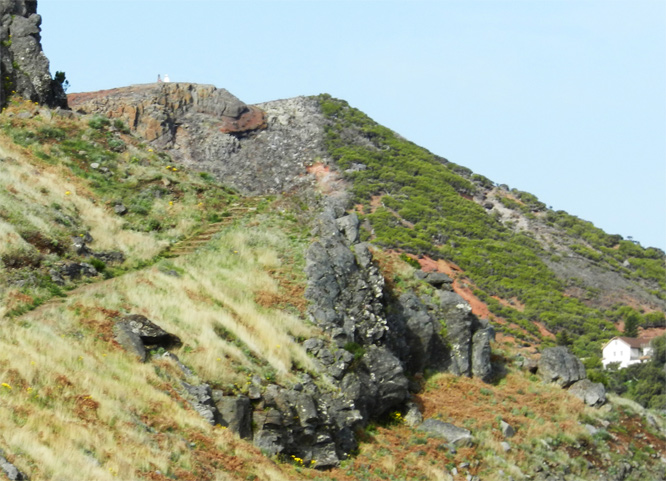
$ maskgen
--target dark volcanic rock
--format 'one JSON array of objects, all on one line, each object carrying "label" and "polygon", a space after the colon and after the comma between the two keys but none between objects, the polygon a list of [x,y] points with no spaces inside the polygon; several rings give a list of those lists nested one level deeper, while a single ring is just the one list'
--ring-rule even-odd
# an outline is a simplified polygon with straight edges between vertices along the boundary
[{"label": "dark volcanic rock", "polygon": [[123,318],[120,322],[128,327],[128,329],[140,337],[144,345],[150,347],[161,347],[167,349],[180,346],[182,343],[178,337],[167,332],[159,326],[142,315],[130,315]]},{"label": "dark volcanic rock", "polygon": [[40,34],[41,16],[37,14],[37,0],[2,0],[0,4],[0,76],[2,83],[0,90],[0,106],[5,105],[8,95],[16,94],[28,100],[53,107],[67,107],[67,100],[61,85],[51,77],[49,70],[49,61],[42,51]]},{"label": "dark volcanic rock", "polygon": [[60,267],[58,271],[59,275],[68,277],[74,280],[79,279],[82,277],[94,277],[100,274],[95,269],[91,264],[85,263],[69,263],[61,267]]},{"label": "dark volcanic rock", "polygon": [[244,396],[224,396],[221,391],[213,391],[213,399],[219,413],[219,423],[223,426],[227,427],[244,439],[252,439],[252,406],[249,398]]},{"label": "dark volcanic rock", "polygon": [[357,446],[352,434],[360,419],[358,412],[351,408],[347,402],[340,398],[334,398],[329,394],[321,394],[313,384],[309,383],[299,391],[292,389],[287,389],[274,385],[269,386],[264,393],[264,404],[262,408],[255,410],[253,415],[254,433],[254,443],[265,452],[272,455],[283,453],[287,453],[302,459],[305,465],[323,469],[336,466],[342,458]]},{"label": "dark volcanic rock", "polygon": [[144,363],[147,358],[147,348],[160,348],[169,349],[175,347],[179,347],[182,343],[178,337],[167,332],[144,316],[140,315],[128,315],[115,324],[113,329],[116,341],[124,348],[128,351],[134,353]]},{"label": "dark volcanic rock", "polygon": [[[340,389],[341,397],[320,398],[317,412],[310,410],[318,437],[331,434],[340,459],[355,448],[354,427],[403,408],[410,397],[408,375],[422,372],[426,369],[449,370],[457,374],[476,375],[488,380],[491,373],[489,341],[495,336],[491,328],[471,314],[471,308],[460,296],[445,290],[438,290],[438,299],[421,299],[410,291],[397,298],[386,288],[384,278],[375,263],[369,245],[358,241],[359,220],[355,214],[347,215],[339,205],[332,203],[320,215],[315,230],[318,238],[307,251],[306,273],[308,277],[306,296],[310,302],[308,311],[312,320],[331,336],[326,339],[309,339],[303,343],[305,348],[320,363],[322,371],[327,372]],[[269,453],[286,452],[304,459],[314,454],[293,443],[296,438],[305,446],[308,441],[292,419],[302,419],[294,410],[288,395],[277,394],[276,388],[265,392],[266,408],[255,416],[255,422],[260,428],[255,434],[255,442]],[[448,276],[432,276],[432,284],[446,289]],[[463,432],[458,432],[451,442],[465,443]],[[334,459],[325,441],[323,445],[330,463]]]},{"label": "dark volcanic rock", "polygon": [[208,384],[192,385],[184,381],[180,381],[187,394],[188,400],[196,412],[212,425],[215,425],[219,423],[220,417],[219,412],[213,398],[212,390]]},{"label": "dark volcanic rock", "polygon": [[586,378],[586,371],[581,361],[575,356],[564,346],[545,348],[538,362],[538,375],[546,382],[553,382],[565,388],[578,381]]}]

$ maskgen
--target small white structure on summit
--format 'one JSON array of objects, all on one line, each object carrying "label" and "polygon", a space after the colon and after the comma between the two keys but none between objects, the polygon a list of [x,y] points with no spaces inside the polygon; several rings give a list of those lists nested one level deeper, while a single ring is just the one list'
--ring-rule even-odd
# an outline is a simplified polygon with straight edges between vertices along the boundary
[{"label": "small white structure on summit", "polygon": [[170,79],[168,74],[166,74],[165,73],[163,82],[167,83],[170,82]]},{"label": "small white structure on summit", "polygon": [[602,351],[602,363],[604,368],[607,368],[608,364],[615,363],[619,363],[619,368],[625,368],[630,365],[643,362],[650,359],[652,354],[651,339],[646,338],[615,337],[603,346]]}]

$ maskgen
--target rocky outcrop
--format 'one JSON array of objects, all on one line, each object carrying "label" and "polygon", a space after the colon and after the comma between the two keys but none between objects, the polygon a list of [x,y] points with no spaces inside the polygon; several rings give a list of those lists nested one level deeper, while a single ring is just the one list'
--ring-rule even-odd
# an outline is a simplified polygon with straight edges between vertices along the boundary
[{"label": "rocky outcrop", "polygon": [[281,453],[295,456],[303,460],[305,465],[323,469],[335,466],[357,446],[353,433],[362,420],[361,415],[343,395],[323,392],[310,380],[306,379],[290,390],[273,384],[267,387],[260,402],[253,413],[254,435],[254,443],[266,453],[272,455]]},{"label": "rocky outcrop", "polygon": [[281,193],[303,185],[311,185],[314,179],[306,172],[306,166],[327,157],[324,145],[324,121],[316,100],[301,97],[252,106],[248,106],[226,90],[212,86],[187,83],[152,83],[96,92],[69,95],[69,104],[74,110],[87,114],[98,114],[121,120],[156,148],[167,153],[177,162],[198,170],[207,172],[247,194]]},{"label": "rocky outcrop", "polygon": [[488,381],[492,374],[492,368],[490,360],[490,341],[494,340],[495,336],[494,330],[487,320],[479,319],[473,315],[471,307],[462,297],[455,293],[447,290],[440,290],[437,294],[437,308],[435,312],[438,319],[443,319],[445,324],[448,344],[451,352],[448,370],[456,375],[474,375]]},{"label": "rocky outcrop", "polygon": [[244,439],[252,439],[252,407],[250,399],[245,396],[225,396],[222,391],[216,390],[213,393],[213,400],[219,414],[219,418],[218,423],[236,433],[240,437]]},{"label": "rocky outcrop", "polygon": [[567,388],[570,393],[580,399],[588,405],[597,407],[603,405],[606,401],[606,396],[605,387],[600,383],[595,383],[587,379],[586,371],[582,362],[570,352],[568,348],[563,346],[548,348],[544,350],[537,364],[536,373],[542,378],[544,382],[555,383],[563,388]]},{"label": "rocky outcrop", "polygon": [[590,406],[600,406],[604,404],[606,400],[605,386],[601,383],[595,383],[587,379],[583,379],[574,383],[569,389],[569,393],[577,397]]},{"label": "rocky outcrop", "polygon": [[0,0],[0,77],[2,84],[0,91],[0,106],[4,105],[9,97],[14,94],[34,102],[54,107],[67,107],[67,100],[61,84],[52,78],[49,69],[49,62],[42,49],[40,32],[41,16],[37,14],[37,0]]},{"label": "rocky outcrop", "polygon": [[548,348],[544,350],[538,362],[538,374],[545,382],[557,384],[564,388],[568,387],[576,382],[586,378],[586,373],[585,368],[580,360],[575,356],[564,346],[557,346],[559,347]]},{"label": "rocky outcrop", "polygon": [[116,322],[113,328],[116,342],[126,350],[136,355],[142,362],[146,361],[149,349],[167,349],[180,346],[183,342],[176,336],[167,332],[159,326],[144,316],[140,315],[129,315]]},{"label": "rocky outcrop", "polygon": [[[306,296],[310,300],[309,313],[312,320],[328,334],[327,338],[306,340],[304,347],[318,362],[321,370],[339,390],[339,394],[317,393],[314,387],[297,394],[277,387],[266,390],[261,411],[255,412],[255,443],[268,452],[296,454],[301,459],[317,459],[316,466],[335,464],[357,445],[353,435],[355,427],[396,410],[407,410],[410,397],[409,376],[428,369],[449,370],[457,374],[470,375],[475,371],[486,377],[490,376],[489,342],[492,337],[492,329],[472,315],[469,306],[463,299],[449,291],[450,285],[442,276],[430,276],[431,285],[439,287],[436,298],[421,299],[410,291],[397,298],[388,291],[368,244],[359,242],[359,220],[355,214],[346,214],[339,202],[331,201],[319,218],[315,230],[318,238],[307,251],[306,273],[308,277]],[[317,452],[303,452],[302,446],[320,446]],[[474,366],[475,362],[486,362],[486,366]],[[409,417],[418,418],[417,412]],[[302,421],[307,412],[307,422]],[[309,433],[317,433],[308,439]],[[446,336],[447,331],[455,334]]]},{"label": "rocky outcrop", "polygon": [[199,129],[204,123],[207,127],[206,135],[214,137],[207,142],[222,143],[233,151],[234,147],[233,137],[216,136],[217,133],[226,134],[239,134],[262,128],[265,122],[265,113],[256,107],[249,107],[225,89],[218,89],[211,85],[202,85],[187,83],[153,83],[96,92],[71,94],[68,98],[72,110],[87,114],[98,114],[121,120],[133,131],[157,147],[167,149],[177,147],[195,149],[199,147],[195,143],[204,139],[200,137],[201,132],[190,132],[190,129]]}]

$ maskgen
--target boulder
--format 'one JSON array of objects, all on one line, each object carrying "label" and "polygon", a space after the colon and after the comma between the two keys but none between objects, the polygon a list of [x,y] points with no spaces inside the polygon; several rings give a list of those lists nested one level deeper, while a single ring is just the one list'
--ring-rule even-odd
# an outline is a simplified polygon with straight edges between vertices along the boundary
[{"label": "boulder", "polygon": [[500,423],[500,429],[504,438],[510,438],[514,436],[515,435],[515,431],[513,427],[503,420],[501,420]]},{"label": "boulder", "polygon": [[469,430],[455,426],[455,425],[434,419],[427,419],[417,428],[418,430],[440,438],[444,439],[449,443],[457,447],[473,445],[473,438]]},{"label": "boulder", "polygon": [[407,404],[407,411],[404,417],[404,423],[411,427],[416,427],[423,422],[423,416],[417,404],[412,402]]},{"label": "boulder", "polygon": [[454,292],[444,291],[438,291],[437,296],[439,303],[439,315],[445,320],[447,332],[447,339],[450,346],[451,354],[451,362],[449,370],[454,374],[459,375],[471,375],[471,353],[474,317],[471,313],[471,307],[463,298]]},{"label": "boulder", "polygon": [[124,323],[116,323],[113,327],[114,338],[117,343],[128,352],[135,355],[140,362],[146,362],[147,358],[147,351],[139,335],[135,333]]},{"label": "boulder", "polygon": [[451,285],[453,281],[449,276],[444,273],[436,272],[431,272],[426,274],[424,280],[436,288],[441,289],[452,290]]},{"label": "boulder", "polygon": [[600,406],[604,404],[606,400],[604,384],[600,383],[595,383],[587,379],[583,379],[576,382],[569,387],[569,393],[577,397],[590,406]]},{"label": "boulder", "polygon": [[252,439],[252,406],[249,398],[244,396],[224,396],[222,391],[215,390],[213,393],[213,399],[219,413],[219,423],[223,426],[227,427],[244,439]]},{"label": "boulder", "polygon": [[567,347],[563,346],[557,346],[559,347],[545,348],[538,362],[538,368],[537,373],[546,383],[555,383],[564,388],[568,387],[577,381],[581,380],[586,378],[586,372],[582,362],[569,351]]},{"label": "boulder", "polygon": [[129,315],[116,322],[113,328],[114,336],[116,342],[129,352],[135,354],[141,362],[147,361],[147,353],[149,349],[154,349],[159,348],[168,349],[182,345],[181,341],[178,337],[167,332],[144,316],[140,315]]},{"label": "boulder", "polygon": [[144,346],[152,348],[160,348],[168,349],[181,346],[182,344],[181,340],[176,336],[167,332],[152,321],[141,315],[128,315],[121,319],[118,323],[124,326],[133,333],[139,336]]},{"label": "boulder", "polygon": [[128,210],[124,204],[120,203],[114,205],[114,212],[118,215],[123,216],[128,213]]},{"label": "boulder", "polygon": [[[394,335],[403,330],[404,335],[399,337],[405,340],[404,346],[397,342],[393,343],[397,351],[402,354],[402,358],[408,371],[416,373],[423,372],[426,368],[433,367],[436,359],[441,359],[443,348],[439,333],[442,326],[434,320],[428,311],[427,306],[411,291],[401,295],[390,319],[391,330]],[[398,314],[402,319],[395,319]]]},{"label": "boulder", "polygon": [[100,252],[92,252],[92,256],[108,264],[116,263],[119,264],[124,263],[125,257],[123,253],[119,251],[102,251]]},{"label": "boulder", "polygon": [[81,262],[83,263],[69,263],[64,265],[59,268],[59,272],[60,276],[64,276],[68,277],[73,280],[77,280],[83,277],[94,277],[100,274],[98,272],[91,264]]}]

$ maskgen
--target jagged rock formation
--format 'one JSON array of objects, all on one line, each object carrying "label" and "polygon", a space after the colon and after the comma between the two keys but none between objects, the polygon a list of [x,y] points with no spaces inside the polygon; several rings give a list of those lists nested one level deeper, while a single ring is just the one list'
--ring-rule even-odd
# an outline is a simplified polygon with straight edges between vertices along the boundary
[{"label": "jagged rock formation", "polygon": [[69,103],[73,110],[88,114],[100,114],[124,121],[130,129],[159,149],[166,152],[177,162],[211,174],[247,194],[280,193],[311,182],[305,166],[326,155],[323,140],[323,120],[316,101],[304,97],[251,106],[245,104],[226,90],[207,85],[184,83],[154,83],[103,91],[69,95]]},{"label": "jagged rock formation", "polygon": [[[313,338],[305,342],[306,350],[317,359],[321,371],[340,389],[338,393],[325,392],[307,380],[292,389],[268,386],[254,415],[254,442],[268,453],[292,453],[305,460],[314,460],[317,467],[334,466],[358,444],[353,434],[356,427],[393,410],[405,408],[410,396],[409,376],[429,368],[445,370],[464,375],[480,374],[484,379],[490,376],[489,342],[492,337],[492,329],[477,320],[463,299],[447,290],[437,291],[441,299],[422,300],[411,292],[391,299],[368,245],[358,241],[359,220],[355,214],[347,215],[339,202],[331,202],[319,218],[316,229],[319,239],[308,249],[306,271],[309,280],[306,296],[311,302],[309,312],[312,320],[327,332],[330,340]],[[452,336],[443,339],[444,326],[436,319],[443,319]],[[446,289],[451,287],[444,281],[438,284]]]},{"label": "jagged rock formation", "polygon": [[52,79],[49,70],[49,61],[42,51],[40,34],[41,16],[37,14],[37,0],[0,0],[0,74],[2,81],[2,87],[0,91],[0,106],[4,106],[9,96],[16,94],[28,100],[53,107],[67,107],[67,99],[60,83]]}]

